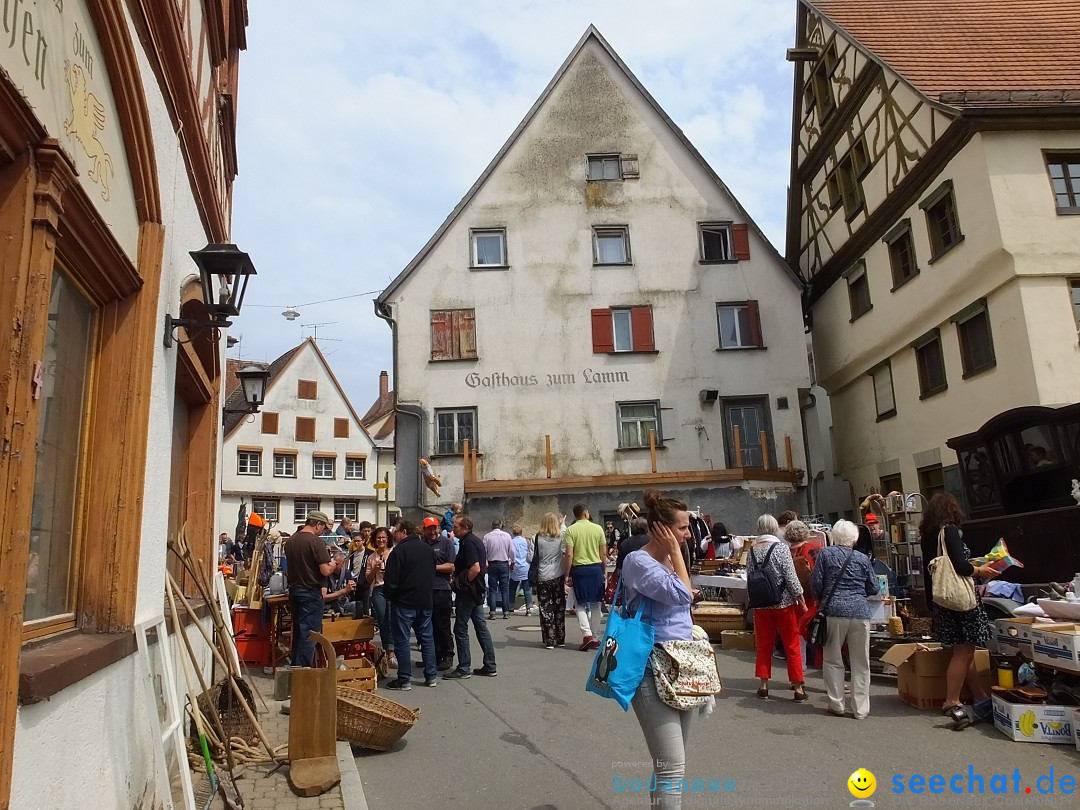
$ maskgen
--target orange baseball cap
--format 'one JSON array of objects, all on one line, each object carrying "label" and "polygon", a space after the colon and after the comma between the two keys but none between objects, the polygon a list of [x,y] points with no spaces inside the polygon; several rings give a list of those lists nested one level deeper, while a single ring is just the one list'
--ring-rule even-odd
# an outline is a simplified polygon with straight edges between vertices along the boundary
[{"label": "orange baseball cap", "polygon": [[432,526],[439,526],[440,524],[439,519],[433,516],[430,516],[423,519],[423,527]]}]

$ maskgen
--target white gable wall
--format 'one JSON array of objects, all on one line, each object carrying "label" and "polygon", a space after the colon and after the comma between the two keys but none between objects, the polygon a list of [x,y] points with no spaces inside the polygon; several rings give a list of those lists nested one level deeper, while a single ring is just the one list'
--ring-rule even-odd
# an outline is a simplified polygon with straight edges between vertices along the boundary
[{"label": "white gable wall", "polygon": [[[798,288],[778,257],[750,230],[750,260],[709,266],[698,262],[698,221],[747,221],[596,41],[590,39],[542,107],[465,210],[391,300],[398,325],[398,402],[422,404],[426,413],[425,453],[434,450],[434,408],[476,406],[483,479],[543,478],[545,433],[551,435],[555,476],[649,472],[649,450],[617,450],[616,402],[660,399],[664,449],[658,453],[660,471],[731,467],[724,451],[720,407],[699,404],[700,389],[719,389],[721,397],[768,396],[775,458],[784,462],[784,436],[791,436],[797,467],[803,458],[797,389],[809,384]],[[656,353],[593,354],[590,311],[604,306],[652,305]],[[430,362],[430,309],[475,308],[478,360]],[[716,302],[759,300],[765,349],[717,352]],[[470,228],[506,227],[509,270],[470,270]],[[593,267],[592,228],[596,225],[628,225],[633,265]],[[638,155],[641,179],[586,184],[586,155],[608,152]],[[444,478],[443,501],[460,499],[462,483],[458,460],[435,460]],[[523,378],[528,384],[490,387],[476,382],[495,374]],[[624,382],[588,382],[599,374],[625,372]],[[788,396],[789,410],[777,410],[775,397]]]},{"label": "white gable wall", "polygon": [[[330,372],[310,343],[305,342],[268,388],[262,412],[279,413],[277,435],[262,433],[262,414],[247,418],[225,438],[222,456],[222,504],[218,512],[218,532],[234,533],[238,508],[241,498],[245,499],[250,513],[252,499],[279,499],[279,521],[283,530],[292,531],[295,527],[293,509],[295,499],[319,500],[321,509],[333,517],[334,501],[358,501],[358,519],[374,521],[375,477],[375,460],[372,441],[360,424]],[[240,447],[262,447],[261,475],[238,475],[237,454]],[[275,478],[273,460],[275,449],[297,451],[296,478]],[[335,453],[335,478],[315,479],[312,474],[314,453]],[[345,480],[346,454],[366,455],[365,478],[361,480]],[[295,427],[297,416],[316,418],[315,442],[297,442]],[[313,400],[297,398],[298,382],[303,379],[317,382],[317,398]],[[334,438],[334,418],[347,418],[350,422],[348,438]]]}]

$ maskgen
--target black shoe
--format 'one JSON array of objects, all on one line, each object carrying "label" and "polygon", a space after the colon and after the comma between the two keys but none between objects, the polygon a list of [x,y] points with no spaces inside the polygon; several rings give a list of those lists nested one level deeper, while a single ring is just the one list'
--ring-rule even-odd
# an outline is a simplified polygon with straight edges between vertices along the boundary
[{"label": "black shoe", "polygon": [[454,669],[444,674],[442,678],[451,680],[460,679],[467,679],[472,677],[472,673],[458,668],[459,669]]},{"label": "black shoe", "polygon": [[453,669],[454,666],[453,659],[447,659],[443,661],[438,663],[437,668],[438,671],[443,672]]},{"label": "black shoe", "polygon": [[493,677],[497,677],[497,670],[493,669],[489,669],[484,667],[473,669],[473,674],[478,676]]},{"label": "black shoe", "polygon": [[385,684],[386,689],[401,691],[407,691],[411,690],[411,683],[400,678],[396,678],[389,681]]}]

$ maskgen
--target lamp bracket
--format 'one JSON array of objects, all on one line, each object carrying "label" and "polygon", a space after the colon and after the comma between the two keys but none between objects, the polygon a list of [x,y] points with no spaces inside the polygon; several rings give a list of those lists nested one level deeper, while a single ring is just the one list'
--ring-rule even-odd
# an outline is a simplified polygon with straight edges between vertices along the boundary
[{"label": "lamp bracket", "polygon": [[173,343],[185,343],[191,341],[180,341],[173,333],[176,328],[183,327],[190,332],[206,329],[219,329],[231,326],[231,320],[211,321],[186,318],[174,318],[168,313],[165,317],[165,325],[163,345],[167,348],[172,347]]}]

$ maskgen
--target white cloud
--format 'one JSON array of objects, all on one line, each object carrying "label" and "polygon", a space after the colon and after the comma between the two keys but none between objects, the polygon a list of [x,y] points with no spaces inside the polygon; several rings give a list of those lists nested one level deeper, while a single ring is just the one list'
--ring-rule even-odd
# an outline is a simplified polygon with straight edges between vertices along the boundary
[{"label": "white cloud", "polygon": [[[659,5],[653,0],[474,0],[461,4],[413,0],[391,3],[326,0],[304,8],[283,0],[265,0],[250,7],[249,50],[242,55],[238,103],[240,166],[234,201],[234,239],[253,255],[258,271],[248,301],[282,306],[382,288],[402,269],[453,208],[519,122],[590,23],[595,25],[705,157],[782,251],[790,121],[791,70],[782,57],[793,36],[795,5],[791,0],[680,0]],[[366,410],[377,394],[378,372],[391,364],[390,330],[373,313],[370,297],[305,307],[298,322],[286,323],[275,307],[247,307],[234,330],[243,334],[244,356],[270,360],[310,333],[301,324],[330,323],[318,329],[321,343],[358,411]]]}]

